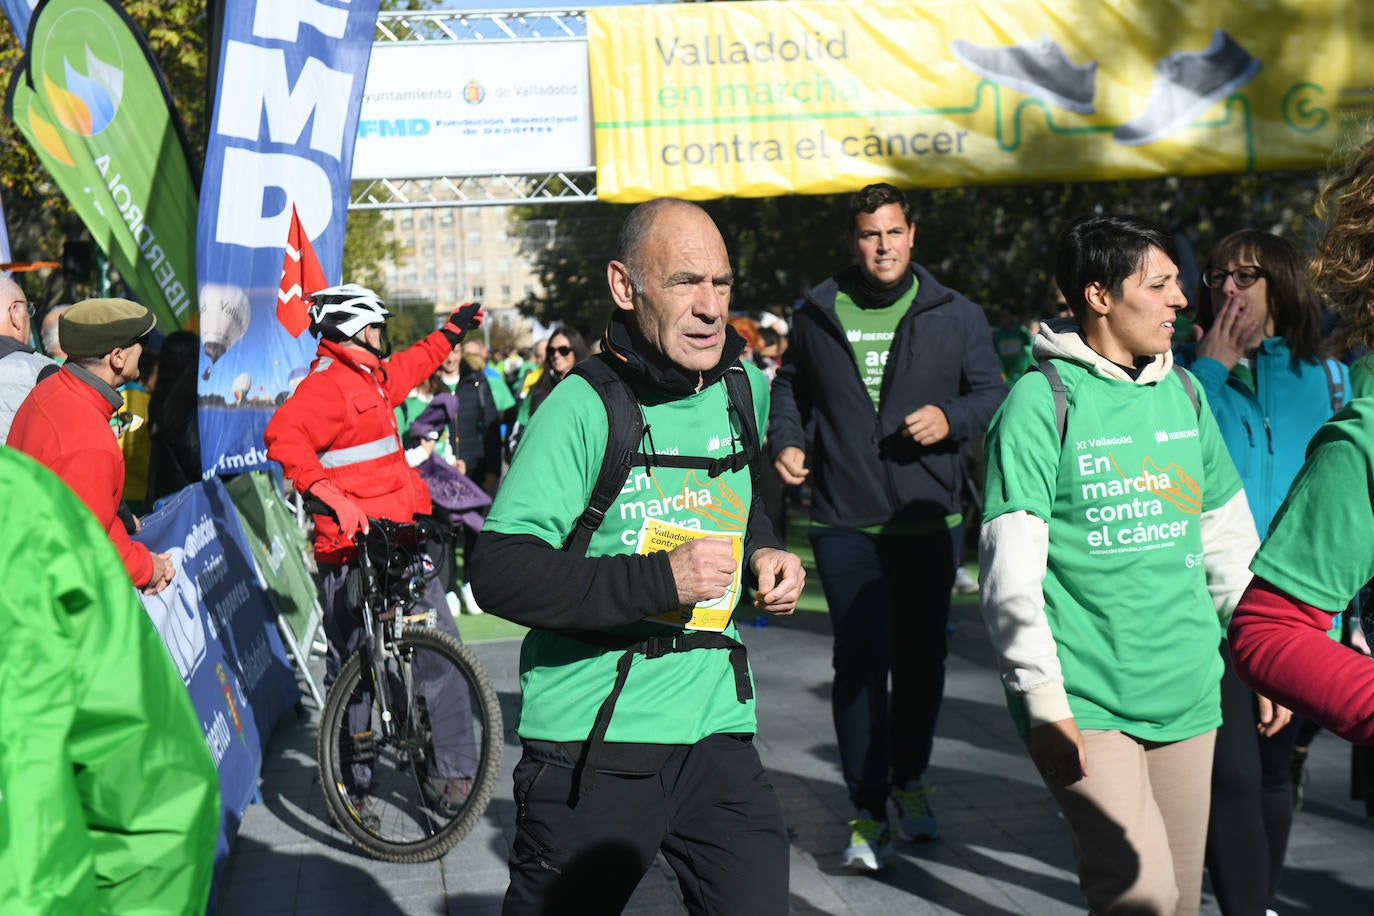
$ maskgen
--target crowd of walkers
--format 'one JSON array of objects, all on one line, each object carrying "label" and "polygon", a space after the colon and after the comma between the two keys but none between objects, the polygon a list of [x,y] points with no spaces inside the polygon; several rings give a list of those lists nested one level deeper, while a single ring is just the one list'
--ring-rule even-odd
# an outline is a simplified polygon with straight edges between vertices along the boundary
[{"label": "crowd of walkers", "polygon": [[[746,650],[730,612],[749,596],[762,613],[792,614],[808,572],[786,544],[786,505],[805,499],[808,539],[833,631],[832,711],[841,773],[854,812],[835,828],[841,866],[880,873],[898,843],[940,838],[928,778],[943,693],[950,597],[962,589],[964,532],[978,532],[979,604],[997,656],[1011,720],[1065,822],[1091,912],[1196,914],[1205,870],[1225,916],[1273,914],[1305,749],[1319,726],[1361,743],[1374,743],[1374,675],[1358,597],[1374,577],[1374,423],[1374,372],[1364,357],[1374,341],[1374,142],[1322,196],[1328,227],[1310,263],[1282,236],[1250,228],[1227,235],[1210,250],[1192,303],[1172,235],[1140,215],[1092,215],[1070,221],[1058,235],[1052,292],[1028,328],[1008,309],[997,320],[914,260],[917,218],[902,190],[878,183],[853,194],[843,227],[850,259],[788,309],[734,310],[727,240],[701,207],[663,198],[632,210],[606,267],[608,324],[591,330],[558,323],[528,349],[492,353],[480,334],[481,306],[465,303],[422,340],[393,354],[385,330],[391,314],[376,292],[349,284],[314,293],[309,316],[320,347],[310,372],[269,422],[265,444],[293,489],[311,499],[331,679],[359,641],[354,538],[374,518],[436,517],[451,535],[430,544],[437,572],[422,600],[454,636],[461,614],[491,613],[529,627],[521,656],[517,819],[505,913],[618,912],[661,851],[693,912],[787,913],[788,830],[754,745],[756,699]],[[33,309],[14,280],[0,277],[0,436],[57,474],[93,513],[115,549],[91,562],[119,566],[146,593],[166,587],[177,570],[129,538],[140,514],[201,476],[195,417],[198,339],[181,331],[151,347],[152,315],[126,299],[86,300],[55,316],[49,356],[31,346]],[[423,789],[439,811],[461,806],[474,775],[440,761]],[[349,796],[362,823],[371,815],[368,772],[355,766]],[[183,829],[203,836],[206,795],[187,790],[198,813]],[[70,512],[41,479],[45,513]],[[183,782],[205,766],[198,757],[173,766]],[[1357,747],[1355,773],[1374,769]],[[1374,778],[1361,787],[1374,814]],[[178,891],[205,893],[199,877]]]}]

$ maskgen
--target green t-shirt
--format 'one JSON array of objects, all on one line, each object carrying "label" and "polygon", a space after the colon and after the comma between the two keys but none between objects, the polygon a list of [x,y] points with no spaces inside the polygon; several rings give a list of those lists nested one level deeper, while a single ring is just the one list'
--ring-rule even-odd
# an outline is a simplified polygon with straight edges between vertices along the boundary
[{"label": "green t-shirt", "polygon": [[1363,356],[1350,365],[1351,398],[1367,397],[1374,394],[1374,352]]},{"label": "green t-shirt", "polygon": [[993,330],[993,340],[995,349],[1002,366],[1004,380],[1010,382],[1016,381],[1031,365],[1030,347],[1032,342],[1029,332],[1020,326],[1011,328],[999,327]]},{"label": "green t-shirt", "polygon": [[[588,503],[608,438],[607,414],[599,396],[581,376],[570,376],[557,386],[530,422],[483,529],[535,537],[560,548]],[[701,649],[650,659],[637,655],[605,736],[608,742],[691,744],[717,732],[752,733],[757,729],[753,701],[739,703],[728,651]],[[752,497],[749,468],[710,478],[704,470],[635,467],[590,543],[589,557],[635,553],[639,532],[652,519],[707,531],[744,534]],[[603,649],[547,631],[531,629],[522,646],[520,667],[523,700],[517,732],[525,739],[579,741],[588,738],[598,708],[612,688],[621,651]],[[721,381],[683,399],[642,405],[655,453],[724,458],[735,450],[734,438],[742,434],[737,419],[729,409],[725,383]],[[758,425],[763,429],[768,413],[768,382],[757,369],[747,366]],[[681,632],[665,624],[641,622],[625,630],[645,636]],[[724,633],[738,639],[733,621]],[[536,587],[557,588],[557,582],[542,582]]]},{"label": "green t-shirt", "polygon": [[1360,396],[1319,429],[1308,446],[1307,459],[1292,484],[1251,567],[1256,574],[1304,603],[1335,613],[1342,612],[1363,585],[1374,578],[1374,518],[1370,494],[1374,492],[1374,399]]},{"label": "green t-shirt", "polygon": [[[1170,741],[1195,736],[1219,725],[1220,625],[1206,586],[1199,516],[1222,505],[1242,487],[1206,401],[1198,413],[1175,375],[1148,385],[1105,378],[1076,363],[1055,361],[1068,391],[1067,433],[1061,447],[1048,380],[1035,371],[1018,380],[993,420],[988,434],[984,521],[1016,511],[1027,511],[1049,522],[1048,568],[1043,583],[1046,616],[1055,639],[1071,708],[1080,728],[1116,729],[1146,740]],[[1024,728],[1024,711],[1013,698],[1013,715]]]},{"label": "green t-shirt", "polygon": [[892,341],[899,323],[915,299],[919,283],[913,279],[912,288],[892,305],[880,308],[863,308],[842,291],[837,293],[835,304],[836,312],[854,352],[861,378],[875,408],[879,407],[882,381]]}]

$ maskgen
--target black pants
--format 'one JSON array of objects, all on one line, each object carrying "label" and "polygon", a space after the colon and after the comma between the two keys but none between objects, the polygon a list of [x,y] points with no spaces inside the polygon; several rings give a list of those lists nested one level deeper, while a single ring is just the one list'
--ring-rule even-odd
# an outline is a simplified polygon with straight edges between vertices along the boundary
[{"label": "black pants", "polygon": [[688,912],[694,914],[766,916],[789,913],[789,847],[781,808],[749,736],[713,735],[693,745],[674,748],[659,771],[645,774],[597,773],[593,791],[570,805],[573,768],[540,761],[527,750],[515,769],[516,833],[510,857],[511,882],[502,908],[505,916],[536,914],[619,914],[660,849],[678,878]]},{"label": "black pants", "polygon": [[881,816],[891,786],[919,779],[928,765],[944,684],[950,597],[954,574],[953,541],[947,529],[925,534],[873,535],[854,529],[813,526],[809,533],[834,632],[832,708],[845,783],[855,806]]},{"label": "black pants", "polygon": [[1224,640],[1221,646],[1224,666],[1221,689],[1223,723],[1217,732],[1213,763],[1211,803],[1205,862],[1223,916],[1262,916],[1274,898],[1292,823],[1290,760],[1297,729],[1293,722],[1269,739],[1256,732],[1257,712],[1253,691],[1242,683],[1233,670],[1229,646]]}]

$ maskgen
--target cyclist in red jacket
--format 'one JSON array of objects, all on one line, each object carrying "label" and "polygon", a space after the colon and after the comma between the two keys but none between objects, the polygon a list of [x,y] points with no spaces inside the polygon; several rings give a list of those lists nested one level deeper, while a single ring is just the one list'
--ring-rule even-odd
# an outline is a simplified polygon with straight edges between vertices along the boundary
[{"label": "cyclist in red jacket", "polygon": [[[376,293],[353,283],[315,292],[310,309],[311,331],[322,338],[311,371],[273,416],[264,432],[269,458],[280,463],[296,490],[324,502],[333,514],[316,514],[315,556],[320,574],[328,650],[325,681],[331,685],[343,662],[363,644],[363,630],[357,588],[347,587],[358,575],[354,535],[368,530],[368,518],[408,522],[432,509],[426,486],[405,459],[393,411],[484,318],[478,303],[455,309],[444,326],[393,356],[385,329],[390,313]],[[435,665],[416,679],[434,714],[434,770],[427,783],[432,802],[443,815],[452,816],[465,800],[477,762],[465,685],[451,669]],[[459,637],[438,579],[431,579],[421,603],[435,610],[438,628]],[[371,817],[367,791],[371,776],[367,765],[354,764],[349,789],[361,817]],[[369,711],[364,703],[350,708],[350,723],[365,731]],[[437,706],[450,702],[454,708],[453,716],[439,716]]]}]

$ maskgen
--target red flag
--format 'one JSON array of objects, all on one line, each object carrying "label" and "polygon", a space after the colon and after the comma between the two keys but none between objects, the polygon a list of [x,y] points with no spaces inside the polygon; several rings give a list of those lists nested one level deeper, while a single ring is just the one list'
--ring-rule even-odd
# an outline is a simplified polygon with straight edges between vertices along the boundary
[{"label": "red flag", "polygon": [[277,318],[293,337],[298,337],[310,326],[306,297],[328,286],[308,236],[303,227],[293,203],[292,213],[278,295]]}]

